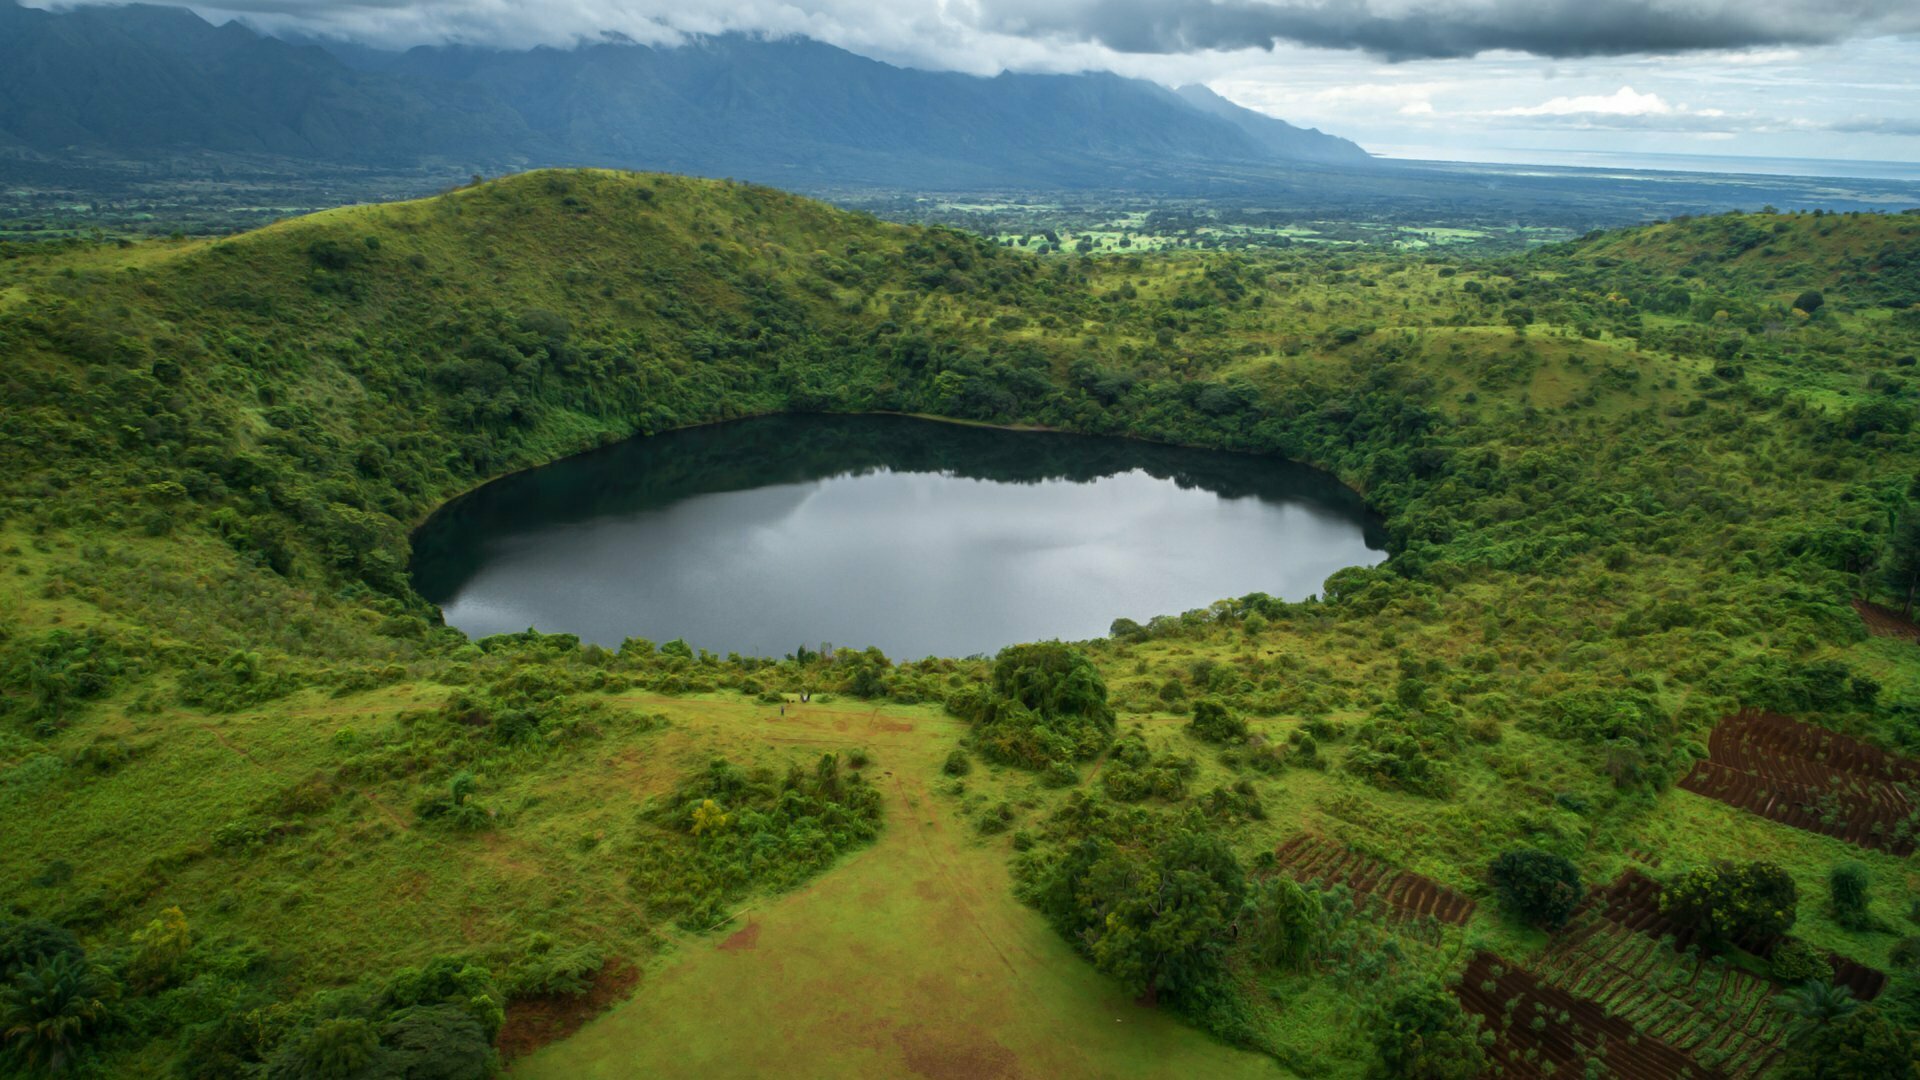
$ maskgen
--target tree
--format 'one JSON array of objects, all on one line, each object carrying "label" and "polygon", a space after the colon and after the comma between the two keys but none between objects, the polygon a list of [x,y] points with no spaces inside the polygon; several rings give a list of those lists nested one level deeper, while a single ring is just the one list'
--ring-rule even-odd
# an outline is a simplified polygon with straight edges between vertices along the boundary
[{"label": "tree", "polygon": [[128,978],[136,989],[148,990],[167,985],[192,946],[191,930],[181,908],[174,906],[163,910],[160,915],[131,937],[135,953],[129,965]]},{"label": "tree", "polygon": [[1117,722],[1107,699],[1107,687],[1094,665],[1082,654],[1057,641],[1008,647],[997,656],[988,686],[963,689],[947,699],[947,710],[973,723],[980,751],[990,758],[1039,769],[1054,761],[1091,758],[1111,744]]},{"label": "tree", "polygon": [[84,953],[74,933],[44,920],[30,919],[0,923],[0,981],[10,980],[20,970],[57,955],[66,954],[78,958]]},{"label": "tree", "polygon": [[1468,1016],[1453,995],[1437,983],[1425,982],[1403,992],[1390,1001],[1375,1022],[1375,1043],[1380,1055],[1378,1073],[1395,1080],[1471,1080],[1482,1073],[1487,1064],[1477,1037],[1477,1018]]},{"label": "tree", "polygon": [[1792,304],[1793,308],[1811,315],[1824,306],[1824,295],[1817,290],[1806,290],[1797,296]]},{"label": "tree", "polygon": [[1792,878],[1779,866],[1761,861],[1740,865],[1721,862],[1689,871],[1661,893],[1660,907],[1679,925],[1696,933],[1710,948],[1721,949],[1737,943],[1757,945],[1772,941],[1792,928],[1796,917],[1797,891]]},{"label": "tree", "polygon": [[1503,907],[1511,914],[1529,923],[1555,929],[1564,924],[1585,893],[1577,868],[1565,857],[1541,850],[1524,849],[1503,853],[1495,859],[1489,871],[1489,878],[1497,891]]},{"label": "tree", "polygon": [[1912,1033],[1897,1026],[1878,1009],[1859,1006],[1857,1002],[1851,1007],[1799,1027],[1789,1038],[1784,1063],[1778,1075],[1784,1080],[1915,1080],[1920,1077],[1920,1047]]},{"label": "tree", "polygon": [[1891,591],[1902,597],[1902,615],[1911,619],[1916,595],[1920,590],[1920,507],[1908,506],[1897,517],[1887,543],[1886,557],[1882,569],[1883,580]]},{"label": "tree", "polygon": [[387,1023],[383,1039],[392,1073],[410,1080],[483,1080],[492,1074],[495,1062],[491,1042],[478,1020],[456,1005],[437,1005],[404,1010]]},{"label": "tree", "polygon": [[1244,720],[1215,698],[1204,698],[1194,702],[1192,717],[1187,728],[1193,735],[1207,741],[1219,743],[1231,743],[1243,741],[1247,738],[1248,729]]},{"label": "tree", "polygon": [[1252,886],[1242,921],[1254,954],[1262,963],[1289,970],[1302,970],[1313,962],[1325,946],[1324,908],[1319,892],[1302,886],[1290,878],[1276,874]]},{"label": "tree", "polygon": [[1127,988],[1150,1002],[1165,997],[1178,1002],[1191,1000],[1221,975],[1233,916],[1241,910],[1246,886],[1245,875],[1229,846],[1201,821],[1191,817],[1150,849],[1104,841],[1082,855],[1068,871],[1075,902],[1070,921],[1077,924],[1097,967],[1120,980]]},{"label": "tree", "polygon": [[44,957],[17,971],[7,985],[0,988],[0,1043],[10,1058],[30,1070],[63,1071],[110,1020],[107,1003],[112,988],[102,972],[76,953],[58,952]]}]

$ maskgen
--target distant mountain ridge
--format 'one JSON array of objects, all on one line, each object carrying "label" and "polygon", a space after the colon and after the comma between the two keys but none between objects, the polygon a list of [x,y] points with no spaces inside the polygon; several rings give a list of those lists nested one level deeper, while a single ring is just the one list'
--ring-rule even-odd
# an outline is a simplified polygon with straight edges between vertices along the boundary
[{"label": "distant mountain ridge", "polygon": [[454,46],[418,48],[401,53],[283,41],[231,23],[216,27],[185,9],[142,5],[47,12],[0,0],[0,150],[49,156],[86,152],[136,159],[185,152],[256,154],[344,165],[409,165],[432,160],[489,168],[568,164],[668,170],[802,186],[840,185],[948,189],[1011,186],[1100,186],[1173,171],[1296,165],[1367,166],[1371,156],[1352,142],[1243,109],[1199,86],[1176,90],[1109,74],[976,76],[893,67],[817,41],[724,35],[664,49],[615,40],[571,49],[496,50]]}]

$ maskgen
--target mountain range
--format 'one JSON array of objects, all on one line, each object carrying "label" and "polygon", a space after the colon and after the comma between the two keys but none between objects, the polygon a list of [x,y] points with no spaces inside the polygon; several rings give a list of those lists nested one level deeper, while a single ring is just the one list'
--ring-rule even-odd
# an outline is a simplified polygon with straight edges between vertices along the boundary
[{"label": "mountain range", "polygon": [[504,50],[440,45],[399,52],[266,36],[236,22],[216,26],[183,8],[137,5],[45,11],[0,1],[0,155],[47,160],[86,154],[136,161],[182,155],[247,155],[355,166],[457,165],[486,171],[558,164],[592,165],[729,176],[803,189],[834,185],[931,189],[1138,184],[1143,177],[1296,165],[1368,167],[1371,157],[1352,142],[1247,110],[1197,85],[1175,89],[1105,73],[978,76],[895,67],[810,39],[723,35],[657,48],[614,37],[569,49]]}]

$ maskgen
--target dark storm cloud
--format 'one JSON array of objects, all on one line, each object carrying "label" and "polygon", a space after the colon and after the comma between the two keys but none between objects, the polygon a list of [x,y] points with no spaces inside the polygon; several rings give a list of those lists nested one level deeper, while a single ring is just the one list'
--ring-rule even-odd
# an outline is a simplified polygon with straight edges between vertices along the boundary
[{"label": "dark storm cloud", "polygon": [[1170,54],[1212,49],[1270,48],[1280,43],[1363,51],[1394,61],[1469,57],[1488,51],[1507,50],[1554,58],[1680,53],[1777,45],[1813,45],[1855,36],[1920,31],[1920,5],[1913,0],[1745,0],[1432,0],[1395,3],[1391,0],[1094,0],[1076,5],[989,0],[985,7],[991,30],[1092,41],[1123,52]]}]

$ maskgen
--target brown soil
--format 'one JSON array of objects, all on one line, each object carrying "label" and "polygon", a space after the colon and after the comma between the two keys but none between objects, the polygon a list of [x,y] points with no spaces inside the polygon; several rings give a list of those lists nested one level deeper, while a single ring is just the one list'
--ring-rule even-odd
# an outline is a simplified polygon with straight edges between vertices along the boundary
[{"label": "brown soil", "polygon": [[508,1004],[504,1023],[499,1033],[497,1045],[502,1057],[509,1061],[521,1057],[572,1034],[595,1016],[628,997],[640,978],[640,970],[625,960],[607,962],[595,976],[587,991],[579,995],[554,995],[516,1000]]},{"label": "brown soil", "polygon": [[1904,617],[1896,610],[1862,600],[1854,600],[1853,606],[1865,623],[1869,632],[1876,635],[1920,641],[1920,625]]},{"label": "brown soil", "polygon": [[718,947],[724,951],[744,951],[756,949],[761,926],[757,923],[749,922],[746,926],[726,938]]},{"label": "brown soil", "polygon": [[1900,828],[1916,811],[1899,784],[1920,781],[1920,762],[1892,755],[1846,736],[1759,710],[1746,710],[1723,720],[1709,737],[1709,758],[1698,762],[1678,786],[1787,825],[1832,836],[1854,844],[1906,855],[1915,850],[1915,841]]}]

